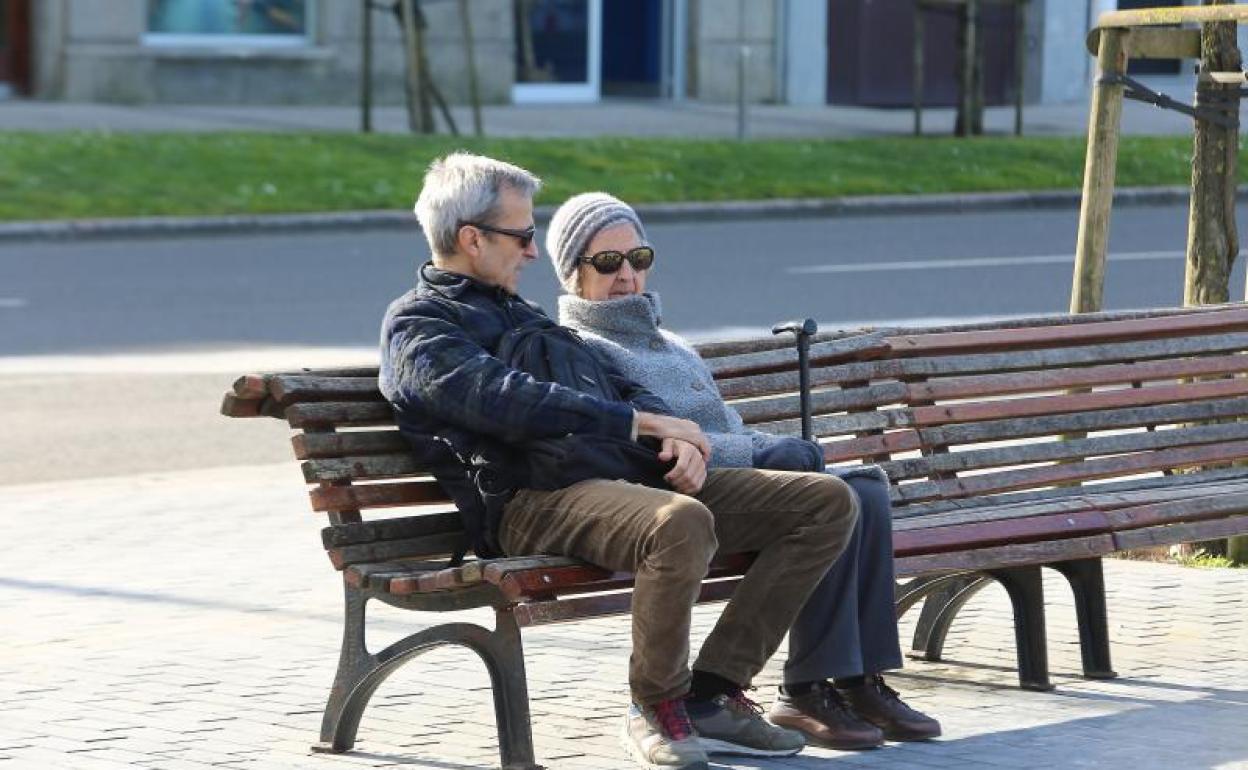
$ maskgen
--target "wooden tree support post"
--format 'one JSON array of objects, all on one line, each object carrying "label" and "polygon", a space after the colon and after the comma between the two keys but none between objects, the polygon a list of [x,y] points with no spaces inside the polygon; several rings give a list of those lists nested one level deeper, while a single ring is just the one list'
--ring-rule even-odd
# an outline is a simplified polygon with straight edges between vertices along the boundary
[{"label": "wooden tree support post", "polygon": [[1099,41],[1098,62],[1099,78],[1093,89],[1087,149],[1070,309],[1071,314],[1098,311],[1102,308],[1105,261],[1107,249],[1124,86],[1103,82],[1104,76],[1125,74],[1127,56],[1124,43],[1129,31],[1122,28],[1107,28],[1102,30]]},{"label": "wooden tree support post", "polygon": [[978,93],[980,82],[976,79],[980,45],[978,30],[979,0],[966,0],[965,5],[960,9],[961,19],[959,34],[959,70],[960,88],[958,112],[956,119],[955,136],[968,136],[982,132],[982,125],[980,131],[976,132],[976,121],[979,116],[976,111]]},{"label": "wooden tree support post", "polygon": [[914,47],[913,51],[912,74],[913,132],[915,136],[922,136],[922,119],[924,76],[924,21],[923,17],[924,7],[921,2],[916,3],[913,20],[913,37]]},{"label": "wooden tree support post", "polygon": [[410,130],[415,133],[429,134],[434,132],[432,111],[430,96],[426,87],[426,76],[422,68],[418,23],[410,0],[398,0],[397,4],[407,66],[407,75],[409,122]]},{"label": "wooden tree support post", "polygon": [[361,99],[360,103],[361,115],[361,132],[366,133],[372,132],[372,118],[371,114],[372,98],[372,45],[373,41],[372,26],[372,12],[373,0],[361,0]]},{"label": "wooden tree support post", "polygon": [[478,76],[475,58],[475,41],[468,0],[459,0],[459,11],[464,41],[468,80],[469,96],[472,112],[474,135],[479,137],[483,135]]}]

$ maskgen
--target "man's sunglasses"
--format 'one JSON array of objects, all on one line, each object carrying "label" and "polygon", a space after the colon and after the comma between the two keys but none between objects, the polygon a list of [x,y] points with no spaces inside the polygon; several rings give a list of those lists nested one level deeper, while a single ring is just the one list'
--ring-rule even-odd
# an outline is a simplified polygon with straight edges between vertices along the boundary
[{"label": "man's sunglasses", "polygon": [[535,238],[536,228],[532,225],[523,229],[514,229],[497,227],[475,222],[460,222],[458,227],[470,226],[482,231],[504,235],[516,238],[521,248],[526,249]]},{"label": "man's sunglasses", "polygon": [[635,271],[643,271],[648,269],[653,265],[655,254],[653,248],[644,246],[631,249],[626,253],[613,250],[599,252],[592,255],[579,257],[577,261],[592,265],[596,271],[602,274],[613,274],[619,271],[626,259]]}]

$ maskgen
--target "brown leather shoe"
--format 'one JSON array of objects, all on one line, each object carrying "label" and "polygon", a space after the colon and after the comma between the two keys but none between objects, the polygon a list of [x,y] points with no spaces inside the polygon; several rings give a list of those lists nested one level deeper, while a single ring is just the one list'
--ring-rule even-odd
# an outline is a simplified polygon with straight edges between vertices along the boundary
[{"label": "brown leather shoe", "polygon": [[881,675],[868,676],[862,686],[839,690],[853,710],[864,719],[880,728],[885,738],[892,741],[919,741],[934,738],[942,734],[939,722],[906,704],[896,691],[886,685]]},{"label": "brown leather shoe", "polygon": [[789,695],[781,692],[768,715],[769,720],[774,724],[800,731],[812,744],[840,750],[857,750],[879,747],[884,741],[884,734],[879,728],[859,717],[831,684],[822,681],[808,692],[800,695]]}]

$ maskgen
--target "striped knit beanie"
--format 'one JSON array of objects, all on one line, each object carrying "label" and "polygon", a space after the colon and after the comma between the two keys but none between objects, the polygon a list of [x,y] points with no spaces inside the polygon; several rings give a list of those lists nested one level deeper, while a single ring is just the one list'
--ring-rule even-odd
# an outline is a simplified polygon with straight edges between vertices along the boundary
[{"label": "striped knit beanie", "polygon": [[585,255],[589,242],[601,231],[609,227],[623,223],[633,224],[641,241],[646,242],[646,234],[638,216],[632,207],[609,194],[600,192],[591,192],[574,196],[561,205],[553,215],[547,230],[546,247],[559,279],[566,285],[578,267],[577,258]]}]

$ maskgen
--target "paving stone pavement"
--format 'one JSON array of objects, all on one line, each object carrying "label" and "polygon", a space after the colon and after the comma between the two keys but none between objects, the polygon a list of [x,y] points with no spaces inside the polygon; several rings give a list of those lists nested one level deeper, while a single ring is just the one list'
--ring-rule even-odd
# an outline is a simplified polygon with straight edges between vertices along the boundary
[{"label": "paving stone pavement", "polygon": [[[88,770],[129,767],[169,770],[394,767],[453,769],[497,766],[494,724],[486,671],[467,650],[431,652],[397,673],[379,690],[364,718],[356,752],[332,756],[310,754],[335,665],[340,634],[340,587],[318,544],[321,520],[310,512],[295,464],[164,473],[0,488],[0,521],[6,541],[0,568],[0,767]],[[790,759],[758,761],[725,758],[720,768],[1068,768],[1248,768],[1248,570],[1202,570],[1110,559],[1106,568],[1117,681],[1086,681],[1078,676],[1078,649],[1069,594],[1056,580],[1048,584],[1050,647],[1056,692],[1023,692],[1014,685],[1012,625],[1005,592],[989,587],[968,605],[950,633],[945,663],[911,662],[890,680],[911,702],[942,719],[946,736],[929,744],[899,744],[860,754],[812,749]],[[526,631],[525,638],[538,758],[552,770],[622,770],[631,766],[614,740],[626,699],[627,620],[612,618]],[[382,607],[373,610],[369,644],[376,650],[432,618]],[[758,680],[758,700],[771,701],[780,655]],[[696,633],[705,635],[719,610],[713,606],[696,610]],[[463,619],[488,623],[485,613],[470,612]]]}]

